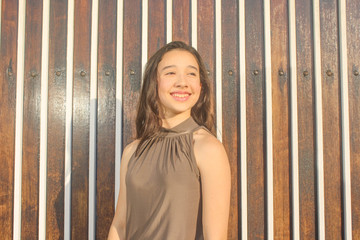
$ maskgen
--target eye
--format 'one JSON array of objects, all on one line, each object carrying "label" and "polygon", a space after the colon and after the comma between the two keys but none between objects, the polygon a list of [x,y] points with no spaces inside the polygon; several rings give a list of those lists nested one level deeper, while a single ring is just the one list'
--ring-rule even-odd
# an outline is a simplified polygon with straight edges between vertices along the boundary
[{"label": "eye", "polygon": [[194,72],[190,72],[188,75],[196,77],[198,75]]},{"label": "eye", "polygon": [[165,73],[165,75],[174,75],[176,73],[174,72],[169,72]]}]

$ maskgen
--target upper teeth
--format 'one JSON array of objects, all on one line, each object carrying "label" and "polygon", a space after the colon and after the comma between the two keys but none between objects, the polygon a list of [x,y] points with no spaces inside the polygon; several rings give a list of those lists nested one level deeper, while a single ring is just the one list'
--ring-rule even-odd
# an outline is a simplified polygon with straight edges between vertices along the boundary
[{"label": "upper teeth", "polygon": [[188,96],[188,94],[173,94],[173,96],[183,98]]}]

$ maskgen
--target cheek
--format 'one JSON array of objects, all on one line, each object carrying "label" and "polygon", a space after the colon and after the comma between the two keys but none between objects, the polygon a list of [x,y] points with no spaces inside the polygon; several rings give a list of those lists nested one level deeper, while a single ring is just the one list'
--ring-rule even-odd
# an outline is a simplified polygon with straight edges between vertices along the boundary
[{"label": "cheek", "polygon": [[194,84],[193,87],[192,86],[194,92],[198,94],[200,94],[202,88],[200,83],[196,83],[198,84]]}]

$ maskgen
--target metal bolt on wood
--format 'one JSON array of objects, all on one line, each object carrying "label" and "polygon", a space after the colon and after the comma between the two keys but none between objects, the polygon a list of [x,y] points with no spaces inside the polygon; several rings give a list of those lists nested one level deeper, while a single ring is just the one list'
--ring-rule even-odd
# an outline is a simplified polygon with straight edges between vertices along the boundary
[{"label": "metal bolt on wood", "polygon": [[333,77],[333,72],[331,70],[327,70],[326,72],[327,76],[331,77],[332,75]]}]

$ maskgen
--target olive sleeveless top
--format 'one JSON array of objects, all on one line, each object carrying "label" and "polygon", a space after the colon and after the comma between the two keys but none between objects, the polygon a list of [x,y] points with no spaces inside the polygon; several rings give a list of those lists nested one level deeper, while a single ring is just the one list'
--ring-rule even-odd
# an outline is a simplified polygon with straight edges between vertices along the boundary
[{"label": "olive sleeveless top", "polygon": [[133,155],[129,160],[126,178],[126,196],[127,200],[126,227],[126,240],[164,240],[168,239],[175,240],[182,240],[203,239],[201,206],[201,189],[200,174],[195,160],[193,148],[193,132],[198,129],[205,127],[199,126],[191,117],[171,129],[162,129],[157,136],[145,141],[140,148],[137,156]]}]

